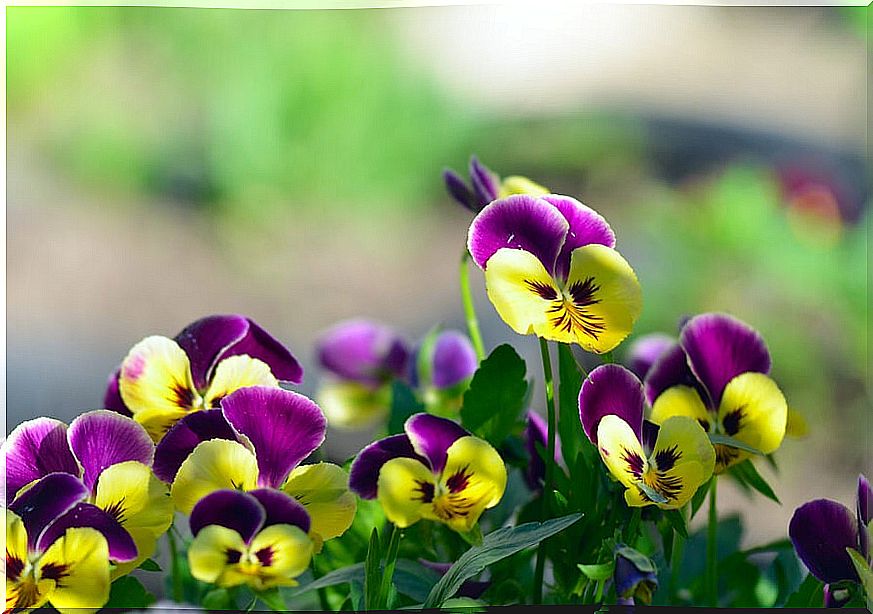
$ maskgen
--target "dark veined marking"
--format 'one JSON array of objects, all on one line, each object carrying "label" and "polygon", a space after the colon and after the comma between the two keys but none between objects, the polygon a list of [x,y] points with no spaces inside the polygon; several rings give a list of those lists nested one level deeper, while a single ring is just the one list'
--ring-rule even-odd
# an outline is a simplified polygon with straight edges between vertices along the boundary
[{"label": "dark veined marking", "polygon": [[645,463],[643,458],[634,451],[628,450],[626,448],[622,448],[622,459],[626,464],[629,470],[636,478],[640,478],[642,475]]},{"label": "dark veined marking", "polygon": [[726,434],[732,436],[739,432],[744,416],[745,405],[744,405],[726,414],[722,420],[722,425]]},{"label": "dark veined marking", "polygon": [[428,503],[432,502],[434,498],[434,484],[424,481],[416,480],[417,486],[413,492],[416,493],[420,493],[420,496],[413,496],[412,500]]},{"label": "dark veined marking", "polygon": [[273,550],[271,546],[267,546],[255,552],[256,557],[262,566],[267,567],[271,565],[273,558],[274,554]]},{"label": "dark veined marking", "polygon": [[124,522],[126,509],[124,508],[125,497],[121,497],[120,499],[104,509],[105,512],[112,516],[115,520],[119,522],[120,524]]},{"label": "dark veined marking", "polygon": [[47,563],[41,567],[40,572],[41,578],[54,580],[59,586],[61,585],[60,580],[69,575],[68,567],[67,565],[52,563]]},{"label": "dark veined marking", "polygon": [[451,493],[457,493],[465,489],[469,485],[469,481],[473,474],[472,472],[468,472],[468,465],[466,465],[446,480],[446,486]]},{"label": "dark veined marking", "polygon": [[571,332],[575,329],[596,340],[606,329],[602,317],[588,312],[587,307],[600,303],[600,299],[594,298],[595,293],[601,288],[589,277],[582,281],[574,282],[567,290],[570,300],[565,298],[557,299],[548,311],[552,316],[552,323],[554,327],[567,333]]},{"label": "dark veined marking", "polygon": [[235,564],[239,562],[241,558],[242,554],[240,551],[228,547],[225,551],[225,555],[227,564]]},{"label": "dark veined marking", "polygon": [[172,388],[172,391],[175,397],[174,402],[180,407],[186,409],[192,409],[194,405],[194,392],[188,387],[182,384],[175,382]]},{"label": "dark veined marking", "polygon": [[668,448],[658,451],[655,456],[655,461],[658,471],[668,471],[673,468],[682,454],[678,449],[676,444]]},{"label": "dark veined marking", "polygon": [[8,550],[6,552],[6,575],[8,580],[17,581],[21,574],[24,568],[24,561],[15,556],[10,554]]},{"label": "dark veined marking", "polygon": [[669,475],[659,470],[657,471],[649,472],[645,477],[646,484],[663,496],[668,499],[677,500],[682,490],[682,481],[681,477],[674,475]]},{"label": "dark veined marking", "polygon": [[709,421],[705,419],[699,418],[697,420],[700,425],[704,430],[704,431],[709,432],[711,426]]},{"label": "dark veined marking", "polygon": [[524,282],[528,287],[531,290],[545,300],[551,301],[558,299],[558,294],[555,288],[549,284],[539,281],[524,280]]},{"label": "dark veined marking", "polygon": [[465,517],[469,515],[470,509],[475,506],[475,502],[469,500],[468,498],[457,493],[450,493],[433,500],[433,509],[436,516],[443,520],[451,520],[457,517]]},{"label": "dark veined marking", "polygon": [[[37,586],[30,578],[14,588],[12,592],[17,592],[14,603],[11,609],[16,610],[32,607],[42,599]],[[7,599],[10,597],[7,594]]]},{"label": "dark veined marking", "polygon": [[715,444],[714,446],[716,457],[716,461],[717,467],[725,468],[731,465],[734,461],[740,457],[741,453],[739,449],[721,444]]},{"label": "dark veined marking", "polygon": [[[220,401],[228,395],[225,393],[220,395],[213,397],[209,406],[209,407],[205,409],[221,409]],[[192,401],[193,403],[193,398]]]}]

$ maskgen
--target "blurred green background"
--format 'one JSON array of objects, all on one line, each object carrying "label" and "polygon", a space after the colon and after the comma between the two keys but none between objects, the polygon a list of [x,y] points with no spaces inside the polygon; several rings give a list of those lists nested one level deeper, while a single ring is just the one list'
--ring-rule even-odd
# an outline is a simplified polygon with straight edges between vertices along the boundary
[{"label": "blurred green background", "polygon": [[[501,175],[524,174],[560,193],[572,194],[604,214],[617,232],[619,249],[635,268],[644,287],[645,308],[635,334],[676,331],[681,317],[709,310],[729,311],[761,330],[770,345],[776,379],[811,429],[804,440],[785,440],[775,481],[784,506],[731,494],[725,507],[756,514],[747,536],[752,542],[782,536],[796,504],[823,495],[851,504],[857,472],[871,472],[869,379],[867,375],[867,241],[869,173],[865,154],[867,9],[614,6],[567,9],[475,6],[388,10],[270,11],[133,8],[7,7],[7,434],[20,420],[47,414],[66,420],[101,403],[105,378],[136,341],[149,334],[173,335],[192,320],[211,313],[243,312],[289,344],[308,369],[302,391],[312,395],[321,376],[312,363],[314,339],[338,319],[361,315],[391,323],[413,342],[435,323],[463,327],[456,271],[471,215],[447,198],[439,175],[446,165],[463,171],[472,152]],[[511,333],[486,300],[480,275],[472,274],[487,345],[510,341],[524,353],[530,373],[539,373],[536,343]],[[369,435],[336,432],[327,438],[329,451],[340,459],[357,451]]]}]

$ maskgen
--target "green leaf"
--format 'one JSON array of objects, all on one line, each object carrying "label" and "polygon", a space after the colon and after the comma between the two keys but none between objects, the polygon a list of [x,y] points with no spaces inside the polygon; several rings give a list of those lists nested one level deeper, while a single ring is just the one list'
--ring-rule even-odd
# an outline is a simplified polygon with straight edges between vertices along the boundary
[{"label": "green leaf", "polygon": [[155,572],[159,572],[163,570],[152,558],[147,558],[140,564],[138,568],[146,571]]},{"label": "green leaf", "polygon": [[580,445],[586,438],[579,417],[578,398],[582,383],[582,375],[579,370],[570,346],[562,343],[558,347],[558,373],[559,377],[558,388],[558,408],[559,412],[558,427],[562,456],[569,462],[576,458],[580,449]]},{"label": "green leaf", "polygon": [[761,456],[764,456],[763,452],[735,438],[726,435],[714,433],[709,433],[709,439],[713,445],[718,444],[738,449]]},{"label": "green leaf", "polygon": [[394,584],[399,592],[411,598],[417,603],[425,601],[429,593],[440,579],[440,574],[426,567],[416,561],[399,558],[397,562],[394,575]]},{"label": "green leaf", "polygon": [[295,597],[309,591],[336,585],[348,583],[354,583],[363,584],[364,578],[364,563],[356,563],[356,564],[341,568],[330,572],[310,583],[295,588],[288,592],[289,595]]},{"label": "green leaf", "polygon": [[687,528],[684,516],[681,512],[681,510],[677,510],[665,510],[664,515],[674,530],[682,537],[686,539],[688,538]]},{"label": "green leaf", "polygon": [[691,512],[690,519],[693,519],[705,501],[709,492],[712,478],[700,486],[693,496],[691,502]]},{"label": "green leaf", "polygon": [[288,609],[286,604],[280,593],[278,588],[272,589],[255,593],[258,599],[268,606],[273,611],[282,612]]},{"label": "green leaf", "polygon": [[201,601],[202,607],[206,610],[212,611],[217,610],[232,610],[237,608],[237,606],[227,589],[221,588],[217,588],[208,592]]},{"label": "green leaf", "polygon": [[853,548],[845,548],[849,555],[861,581],[861,584],[867,596],[868,608],[873,598],[873,572],[863,555]]},{"label": "green leaf", "polygon": [[742,481],[761,494],[777,503],[782,504],[770,486],[766,481],[758,472],[753,463],[748,459],[740,463],[731,467],[731,472]]},{"label": "green leaf", "polygon": [[381,556],[381,548],[378,530],[374,528],[371,534],[365,564],[364,591],[364,597],[365,605],[367,610],[377,609],[382,579]]},{"label": "green leaf", "polygon": [[645,572],[657,573],[657,570],[653,562],[647,557],[635,549],[624,545],[616,550],[616,555],[619,555],[631,561],[638,570]]},{"label": "green leaf", "polygon": [[587,565],[583,564],[578,564],[577,566],[584,576],[591,580],[605,580],[611,577],[615,568],[615,561],[612,560],[604,563]]},{"label": "green leaf", "polygon": [[155,596],[146,590],[138,578],[128,575],[117,579],[111,585],[109,599],[104,607],[109,608],[138,609],[146,608],[156,601]]},{"label": "green leaf", "polygon": [[483,612],[487,612],[487,603],[466,597],[451,598],[445,601],[440,608],[443,611],[455,614],[473,614]]},{"label": "green leaf", "polygon": [[405,421],[411,416],[424,410],[424,406],[417,399],[412,389],[404,383],[399,381],[396,381],[391,384],[391,404],[388,425],[388,434],[402,434]]},{"label": "green leaf", "polygon": [[792,608],[822,607],[823,599],[823,583],[811,574],[808,574],[796,591],[789,597],[783,607]]},{"label": "green leaf", "polygon": [[526,368],[525,363],[510,345],[505,344],[495,348],[487,358],[481,363],[464,395],[460,414],[462,425],[474,434],[497,446],[510,434],[519,418],[524,406],[525,395],[528,389],[528,384],[525,378]]},{"label": "green leaf", "polygon": [[536,544],[570,526],[582,517],[578,513],[556,519],[552,519],[543,523],[533,522],[514,527],[501,528],[485,536],[482,545],[473,547],[461,556],[440,580],[430,593],[423,607],[428,608],[438,607],[457,592],[463,583],[494,563]]}]

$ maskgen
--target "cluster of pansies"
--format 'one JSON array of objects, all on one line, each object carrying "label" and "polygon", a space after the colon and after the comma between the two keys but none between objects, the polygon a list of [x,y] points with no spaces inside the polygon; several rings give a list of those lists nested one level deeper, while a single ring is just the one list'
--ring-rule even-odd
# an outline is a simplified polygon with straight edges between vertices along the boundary
[{"label": "cluster of pansies", "polygon": [[[273,609],[376,609],[519,603],[748,605],[747,594],[776,594],[767,605],[862,605],[873,584],[870,545],[872,490],[861,475],[855,511],[829,500],[816,500],[797,508],[788,530],[795,553],[811,573],[804,579],[781,568],[773,580],[743,552],[720,553],[717,481],[728,478],[747,491],[777,499],[756,465],[777,463],[775,455],[787,434],[803,435],[803,424],[771,373],[771,357],[764,339],[753,327],[729,314],[712,312],[684,318],[676,338],[660,332],[633,336],[644,305],[641,285],[606,218],[573,197],[557,194],[522,176],[502,178],[472,158],[469,184],[451,170],[443,174],[449,193],[473,214],[461,260],[461,292],[467,332],[435,327],[413,344],[389,324],[361,318],[340,322],[320,334],[314,354],[321,373],[313,399],[290,389],[303,383],[302,366],[285,345],[245,315],[216,315],[199,319],[174,337],[150,336],[135,344],[109,379],[102,408],[84,412],[68,425],[46,416],[17,425],[2,445],[6,471],[6,609],[28,610],[49,604],[62,612],[148,605],[123,601],[139,583],[131,574],[160,568],[152,557],[170,562],[169,596],[211,609],[253,608],[260,602]],[[508,343],[486,352],[470,288],[468,261],[483,271],[485,291],[496,313],[514,333],[537,337],[542,357],[543,394],[537,394],[524,361]],[[368,433],[366,443],[348,458],[329,458],[323,446],[330,428]],[[694,572],[683,553],[693,545],[706,550],[705,563]],[[708,498],[709,515],[705,529],[689,533],[689,523]],[[614,351],[629,338],[624,365],[615,362]],[[753,578],[755,589],[733,591],[729,585]],[[782,560],[784,545],[758,549]]]}]

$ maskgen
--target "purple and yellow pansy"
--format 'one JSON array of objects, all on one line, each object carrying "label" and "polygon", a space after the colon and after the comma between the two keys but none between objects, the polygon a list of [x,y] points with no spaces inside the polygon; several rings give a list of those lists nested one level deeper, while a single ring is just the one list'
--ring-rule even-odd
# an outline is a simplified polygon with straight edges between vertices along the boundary
[{"label": "purple and yellow pansy", "polygon": [[355,319],[338,323],[325,332],[317,343],[316,355],[318,363],[329,375],[320,387],[317,399],[331,426],[353,429],[366,427],[386,416],[391,404],[391,381],[405,377],[409,360],[409,348],[400,335],[390,327],[374,321],[363,319]]},{"label": "purple and yellow pansy", "polygon": [[276,489],[255,489],[248,492],[232,490],[218,490],[207,495],[194,506],[189,521],[191,532],[194,537],[188,551],[188,558],[191,574],[199,580],[227,588],[245,584],[257,592],[275,587],[297,585],[295,578],[308,568],[313,552],[313,543],[308,534],[310,530],[310,517],[302,505],[290,495]]},{"label": "purple and yellow pansy", "polygon": [[198,501],[212,492],[225,489],[248,491],[266,488],[280,490],[294,498],[304,506],[311,520],[310,533],[317,551],[323,541],[341,535],[350,525],[356,512],[356,499],[348,489],[348,476],[342,468],[331,463],[299,464],[319,448],[325,438],[326,420],[318,405],[303,395],[278,388],[255,386],[239,389],[221,400],[221,409],[198,412],[188,415],[171,428],[155,450],[155,474],[171,485],[171,497],[177,509],[186,514],[191,513]]},{"label": "purple and yellow pansy", "polygon": [[501,499],[506,487],[507,475],[505,465],[496,450],[487,442],[472,435],[452,420],[421,413],[409,417],[404,426],[404,434],[391,436],[369,445],[358,454],[351,467],[349,481],[350,489],[364,499],[378,499],[388,520],[402,529],[423,519],[438,521],[459,532],[467,532],[473,529],[484,510],[495,506]]},{"label": "purple and yellow pansy", "polygon": [[484,270],[487,293],[501,318],[518,334],[534,334],[544,339],[581,345],[585,350],[600,354],[611,351],[629,334],[641,311],[642,302],[640,285],[632,268],[615,249],[615,236],[605,218],[572,197],[550,194],[541,196],[515,195],[493,201],[476,216],[469,229],[468,249],[475,263]]},{"label": "purple and yellow pansy", "polygon": [[112,570],[112,578],[128,573],[154,552],[157,540],[171,525],[173,510],[167,488],[152,472],[154,445],[142,426],[129,418],[108,410],[95,410],[79,415],[69,426],[55,419],[43,417],[24,422],[14,429],[2,447],[6,465],[7,495],[12,510],[22,498],[51,476],[66,475],[81,486],[75,487],[77,509],[67,517],[87,517],[91,523],[99,522],[101,526],[117,526],[132,549],[132,556],[115,557],[118,551],[111,549],[111,558],[117,564]]},{"label": "purple and yellow pansy", "polygon": [[478,357],[470,340],[465,334],[455,330],[442,330],[428,335],[416,350],[410,363],[410,382],[430,413],[447,416],[456,415],[461,406],[463,395],[479,365]]},{"label": "purple and yellow pansy", "polygon": [[450,195],[460,204],[473,212],[477,213],[494,200],[516,194],[528,194],[536,196],[548,194],[548,189],[523,176],[510,176],[503,179],[479,161],[476,156],[472,156],[469,165],[470,186],[465,182],[458,173],[450,169],[444,170],[443,177],[445,185]]},{"label": "purple and yellow pansy", "polygon": [[[764,339],[752,328],[734,317],[720,313],[708,313],[692,317],[682,329],[678,343],[663,353],[648,372],[645,382],[646,395],[652,406],[651,420],[660,425],[673,416],[684,416],[694,419],[709,433],[729,436],[764,454],[770,454],[780,446],[786,433],[788,413],[787,403],[778,386],[768,375],[771,361]],[[716,443],[716,473],[721,473],[729,467],[750,457],[753,453],[739,448]]]},{"label": "purple and yellow pansy", "polygon": [[223,397],[240,388],[254,385],[278,387],[280,382],[300,384],[303,374],[302,368],[289,350],[253,321],[241,315],[215,315],[197,320],[172,339],[161,336],[148,336],[132,348],[117,371],[110,378],[103,402],[107,408],[129,414],[146,429],[155,443],[182,417],[199,410],[216,408]]},{"label": "purple and yellow pansy", "polygon": [[611,473],[625,488],[625,501],[629,506],[636,507],[654,504],[663,509],[676,509],[684,506],[713,473],[715,461],[715,453],[706,432],[697,421],[684,416],[671,417],[658,426],[644,420],[645,399],[641,382],[630,371],[619,365],[607,364],[593,369],[582,385],[579,396],[580,417],[585,434],[597,446],[603,461]]}]

